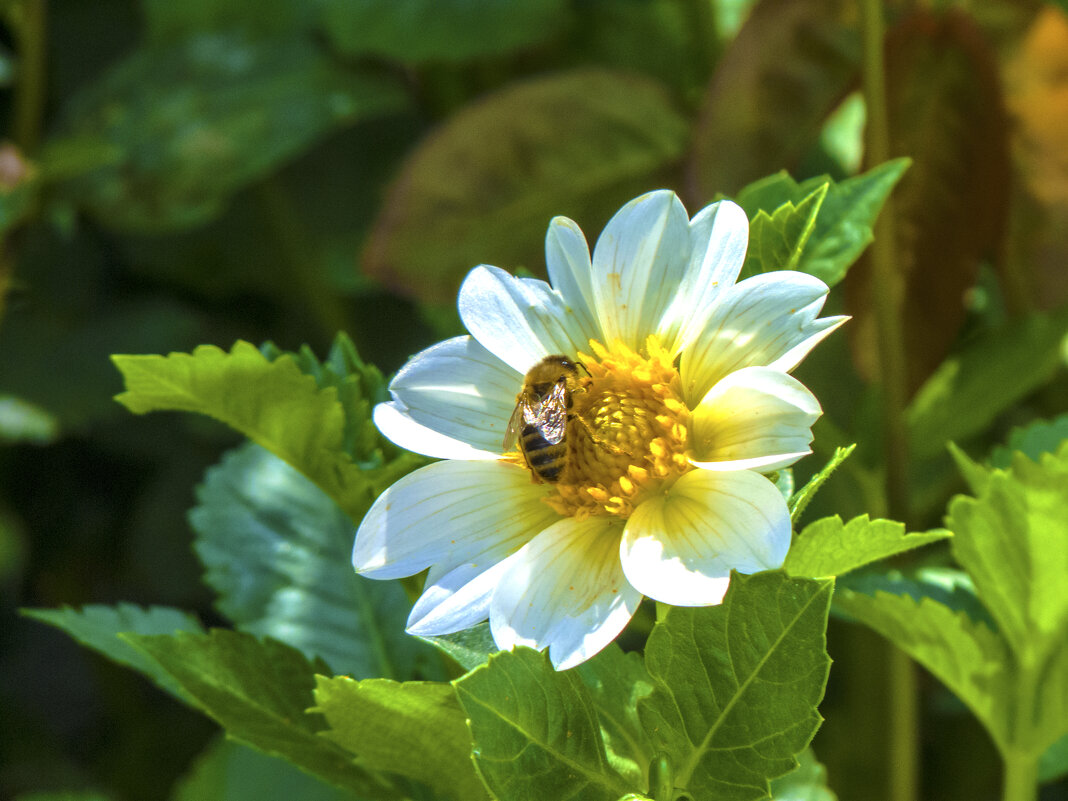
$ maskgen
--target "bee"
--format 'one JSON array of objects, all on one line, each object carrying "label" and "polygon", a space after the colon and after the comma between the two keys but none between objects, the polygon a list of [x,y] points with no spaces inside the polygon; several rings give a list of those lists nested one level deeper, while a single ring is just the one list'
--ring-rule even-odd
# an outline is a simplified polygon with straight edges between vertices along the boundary
[{"label": "bee", "polygon": [[568,423],[571,417],[572,393],[582,389],[579,376],[580,363],[562,355],[550,355],[538,362],[526,375],[504,438],[504,450],[508,452],[518,440],[519,448],[536,481],[557,482],[566,466],[568,452],[566,439]]}]

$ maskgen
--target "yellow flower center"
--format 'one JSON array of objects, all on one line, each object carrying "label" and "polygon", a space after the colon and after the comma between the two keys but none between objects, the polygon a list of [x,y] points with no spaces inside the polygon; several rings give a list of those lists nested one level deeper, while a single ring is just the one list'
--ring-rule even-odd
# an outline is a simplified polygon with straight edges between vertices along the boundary
[{"label": "yellow flower center", "polygon": [[665,488],[691,468],[687,458],[690,412],[681,398],[681,383],[671,355],[654,335],[647,340],[646,355],[641,355],[618,343],[610,349],[591,339],[592,355],[578,354],[589,375],[580,381],[582,388],[572,393],[572,414],[566,434],[567,456],[565,468],[546,500],[560,514],[581,518],[608,514],[628,517],[638,503],[649,495]]}]

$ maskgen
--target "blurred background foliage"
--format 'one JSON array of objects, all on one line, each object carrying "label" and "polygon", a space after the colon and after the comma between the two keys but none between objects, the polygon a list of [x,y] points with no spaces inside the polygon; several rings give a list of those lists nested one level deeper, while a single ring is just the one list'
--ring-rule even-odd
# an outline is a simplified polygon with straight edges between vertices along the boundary
[{"label": "blurred background foliage", "polygon": [[[4,0],[0,5],[0,598],[0,797],[67,789],[99,790],[112,799],[207,798],[269,797],[265,788],[309,798],[340,797],[261,756],[213,743],[214,727],[135,676],[83,650],[60,633],[15,615],[17,607],[131,601],[193,608],[209,626],[219,620],[193,551],[187,514],[206,469],[239,440],[216,424],[187,416],[130,417],[110,399],[121,387],[107,354],[182,351],[242,339],[326,354],[337,331],[347,331],[362,356],[390,374],[413,352],[459,330],[454,294],[466,270],[481,262],[543,275],[543,235],[551,216],[577,219],[591,240],[623,201],[665,185],[680,193],[691,211],[777,170],[842,179],[865,168],[857,3],[847,0],[281,0]],[[963,488],[941,441],[950,437],[983,457],[1015,425],[1065,411],[1064,338],[1068,314],[1068,4],[1025,0],[891,1],[885,46],[891,151],[914,161],[894,196],[912,408],[939,408],[951,391],[956,401],[934,431],[914,430],[910,525],[937,526],[948,496]],[[856,319],[798,371],[828,412],[817,428],[817,456],[798,470],[798,486],[838,445],[859,442],[858,453],[832,479],[807,516],[885,514],[869,273],[862,260],[830,302]],[[831,629],[832,675],[816,749],[842,799],[881,799],[886,780],[884,650],[875,634],[837,622]],[[963,707],[929,677],[922,680],[923,798],[995,798],[999,779],[992,745]],[[1044,788],[1044,799],[1068,798],[1063,782]]]}]

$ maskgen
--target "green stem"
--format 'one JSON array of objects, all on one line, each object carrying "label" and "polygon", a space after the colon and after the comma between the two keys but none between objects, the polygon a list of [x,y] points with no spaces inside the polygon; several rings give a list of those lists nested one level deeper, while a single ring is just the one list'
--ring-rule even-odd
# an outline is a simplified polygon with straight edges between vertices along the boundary
[{"label": "green stem", "polygon": [[[876,320],[879,373],[882,378],[883,420],[887,470],[886,495],[889,514],[897,519],[909,520],[907,431],[904,416],[907,387],[905,352],[901,317],[903,287],[897,274],[895,203],[889,198],[877,222],[871,253],[872,273],[872,294]],[[915,667],[908,657],[894,649],[890,658],[889,677],[891,704],[889,743],[891,766],[889,796],[892,801],[917,801],[919,785],[919,762],[917,753],[919,714]],[[864,49],[863,82],[868,118],[866,134],[867,160],[870,165],[882,164],[891,157],[886,88],[884,43],[885,35],[882,0],[861,0],[860,5]]]},{"label": "green stem", "polygon": [[1012,752],[1005,755],[1004,759],[1005,773],[1004,771],[1003,801],[1035,801],[1038,796],[1037,788],[1038,782],[1037,760],[1031,756],[1026,754]]},{"label": "green stem", "polygon": [[17,86],[14,103],[13,140],[27,154],[35,149],[40,139],[45,98],[46,24],[46,0],[23,0],[17,20],[17,41],[19,58]]}]

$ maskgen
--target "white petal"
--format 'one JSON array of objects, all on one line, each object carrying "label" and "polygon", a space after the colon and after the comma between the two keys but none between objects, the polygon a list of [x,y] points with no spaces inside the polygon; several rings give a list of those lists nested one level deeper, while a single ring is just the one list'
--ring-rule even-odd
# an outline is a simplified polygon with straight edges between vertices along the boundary
[{"label": "white petal", "polygon": [[684,474],[666,493],[641,503],[628,520],[619,550],[626,578],[643,594],[672,605],[689,606],[712,605],[722,601],[732,568],[746,574],[781,566],[790,544],[791,528],[787,505],[771,481],[752,471],[714,472],[698,469]]},{"label": "white petal", "polygon": [[504,650],[522,644],[538,649],[549,648],[550,659],[558,669],[566,669],[589,659],[612,641],[627,624],[641,602],[641,596],[625,579],[619,562],[619,539],[621,520],[595,516],[583,521],[565,518],[544,531],[508,560],[509,566],[491,600],[490,623],[496,644]]},{"label": "white petal", "polygon": [[[594,311],[594,301],[592,285],[592,268],[588,244],[579,226],[567,217],[556,217],[551,221],[546,238],[546,261],[548,274],[553,288],[559,292],[569,310],[576,316],[580,329],[602,342],[603,336]],[[588,342],[582,345],[588,349]]]},{"label": "white petal", "polygon": [[732,202],[725,200],[710,205],[697,214],[690,223],[691,253],[689,266],[675,293],[675,298],[660,324],[658,332],[666,346],[674,353],[680,352],[703,331],[714,308],[716,299],[733,286],[744,262],[748,241],[748,219],[743,209]]},{"label": "white petal", "polygon": [[804,273],[789,271],[777,271],[751,277],[737,284],[724,294],[716,305],[704,329],[690,347],[683,351],[680,366],[685,399],[692,408],[715,383],[733,371],[749,366],[770,366],[785,372],[792,370],[817,343],[845,321],[847,317],[816,318],[825,301],[828,288],[821,280]]},{"label": "white petal", "polygon": [[693,412],[692,423],[693,465],[712,470],[737,470],[756,469],[766,472],[788,466],[810,452],[811,428],[822,412],[818,401],[804,385],[785,373],[767,367],[748,367],[730,374],[712,388]]},{"label": "white petal", "polygon": [[593,256],[593,291],[597,314],[607,345],[619,340],[632,349],[644,347],[647,336],[659,330],[660,323],[672,302],[689,266],[691,242],[688,216],[680,200],[669,190],[662,190],[649,193],[627,203],[609,222],[597,242]]},{"label": "white petal", "polygon": [[501,454],[504,436],[523,378],[467,335],[442,342],[415,355],[400,371],[389,386],[394,401],[376,406],[373,419],[381,432],[401,447],[436,458],[469,459],[496,459]]},{"label": "white petal", "polygon": [[468,561],[458,566],[446,568],[442,563],[431,567],[423,593],[414,605],[407,622],[407,633],[420,636],[441,635],[466,629],[488,618],[491,596],[508,566],[507,553],[495,553],[488,551],[477,556],[477,561]]},{"label": "white petal", "polygon": [[483,265],[471,270],[461,287],[458,303],[461,318],[468,331],[488,350],[517,371],[524,374],[545,356],[556,354],[575,356],[580,349],[588,349],[588,341],[595,333],[584,328],[580,318],[546,282],[534,279],[517,278],[498,268]]},{"label": "white petal", "polygon": [[357,572],[373,578],[389,579],[412,575],[436,563],[458,566],[466,562],[479,564],[487,553],[501,555],[515,550],[560,517],[540,500],[547,492],[546,485],[534,485],[527,470],[501,461],[489,462],[442,461],[421,468],[397,481],[378,498],[359,526],[353,550],[353,563]]}]

